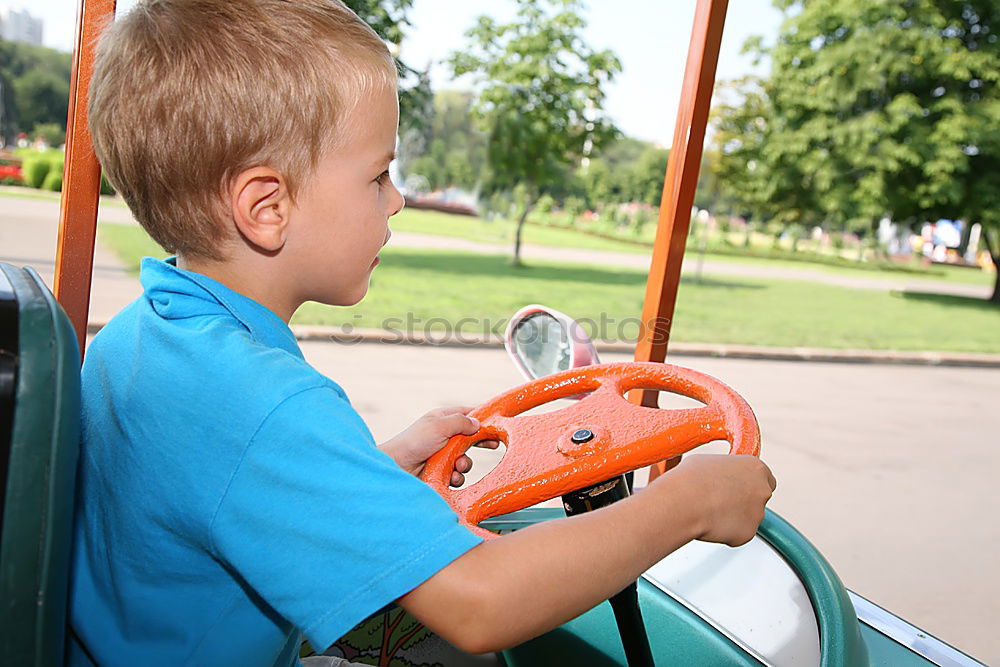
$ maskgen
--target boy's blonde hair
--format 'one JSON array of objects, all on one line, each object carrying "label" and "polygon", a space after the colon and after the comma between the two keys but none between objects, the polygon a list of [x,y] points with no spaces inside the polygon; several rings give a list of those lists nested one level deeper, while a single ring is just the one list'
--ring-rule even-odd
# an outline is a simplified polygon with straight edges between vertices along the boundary
[{"label": "boy's blonde hair", "polygon": [[396,83],[396,68],[387,48],[374,31],[338,0],[145,0],[107,29],[98,46],[89,104],[90,127],[96,152],[106,174],[146,231],[169,252],[224,260],[221,244],[231,233],[221,221],[229,219],[224,194],[235,176],[253,166],[270,166],[285,176],[292,197],[325,151],[332,149],[350,128],[341,127],[348,112],[369,95]]}]

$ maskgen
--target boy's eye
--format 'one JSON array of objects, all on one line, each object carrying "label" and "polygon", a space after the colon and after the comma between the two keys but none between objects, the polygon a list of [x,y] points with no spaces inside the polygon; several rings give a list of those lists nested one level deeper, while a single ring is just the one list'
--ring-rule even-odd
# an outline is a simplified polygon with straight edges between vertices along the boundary
[{"label": "boy's eye", "polygon": [[380,185],[384,185],[389,182],[390,178],[389,170],[385,170],[376,178],[376,182]]}]

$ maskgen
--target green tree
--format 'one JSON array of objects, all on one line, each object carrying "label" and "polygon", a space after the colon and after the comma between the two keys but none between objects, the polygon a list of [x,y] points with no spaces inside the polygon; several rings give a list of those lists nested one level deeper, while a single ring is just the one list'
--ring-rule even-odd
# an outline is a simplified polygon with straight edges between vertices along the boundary
[{"label": "green tree", "polygon": [[721,193],[721,187],[718,177],[718,164],[721,158],[719,151],[708,148],[703,154],[694,201],[694,205],[700,209],[705,209],[717,214],[732,214],[731,209]]},{"label": "green tree", "polygon": [[433,141],[440,141],[443,146],[443,164],[447,182],[442,186],[456,186],[471,191],[476,191],[486,176],[487,162],[486,158],[487,146],[486,137],[474,120],[472,112],[474,99],[473,93],[449,90],[435,93],[432,131]]},{"label": "green tree", "polygon": [[13,85],[16,102],[16,114],[21,128],[32,128],[38,125],[55,124],[65,127],[68,108],[69,84],[68,79],[64,79],[54,72],[42,70],[33,70],[14,80]]},{"label": "green tree", "polygon": [[57,147],[61,145],[65,142],[66,132],[60,124],[56,123],[38,123],[33,128],[30,134],[32,140],[40,138],[44,138],[50,146]]},{"label": "green tree", "polygon": [[399,98],[400,110],[400,132],[403,136],[410,131],[419,131],[429,123],[432,94],[429,79],[426,72],[418,71],[399,58],[399,48],[405,36],[405,30],[411,25],[406,15],[413,6],[413,0],[345,0],[345,4],[363,20],[370,25],[377,34],[389,44],[394,55],[400,78]]},{"label": "green tree", "polygon": [[712,145],[705,154],[718,153],[718,160],[707,166],[715,172],[720,197],[730,203],[731,212],[765,221],[774,228],[780,229],[783,224],[803,224],[805,218],[816,215],[819,205],[816,199],[817,190],[811,184],[810,177],[815,175],[802,155],[792,146],[782,145],[780,131],[784,120],[777,117],[770,92],[770,82],[752,77],[729,83],[729,95],[737,98],[738,102],[718,105],[714,113],[713,122],[715,129]]},{"label": "green tree", "polygon": [[411,144],[403,142],[408,150],[401,151],[405,156],[400,162],[400,169],[408,179],[414,178],[421,183],[426,182],[428,189],[435,190],[451,187],[459,187],[471,192],[477,192],[486,176],[486,137],[478,128],[472,118],[473,93],[444,90],[435,93],[432,120],[428,126],[424,150],[419,151]]},{"label": "green tree", "polygon": [[486,132],[490,190],[511,190],[519,184],[526,192],[516,229],[513,262],[519,265],[523,223],[542,193],[562,187],[577,162],[590,150],[595,150],[617,133],[612,124],[601,112],[605,96],[604,87],[622,68],[612,51],[592,49],[581,37],[586,25],[579,0],[517,0],[517,17],[512,23],[500,23],[484,15],[468,33],[469,48],[452,54],[448,60],[456,76],[471,74],[479,88],[473,111]]},{"label": "green tree", "polygon": [[625,136],[619,136],[603,145],[596,153],[612,167],[627,166],[632,164],[648,149],[654,144],[636,138]]},{"label": "green tree", "polygon": [[589,209],[596,210],[608,204],[621,202],[621,187],[607,162],[600,158],[593,158],[585,166],[581,166],[576,176]]},{"label": "green tree", "polygon": [[[758,40],[749,47],[771,59],[771,74],[757,85],[744,87],[745,105],[722,113],[719,141],[730,176],[742,167],[757,174],[736,178],[731,184],[744,202],[758,210],[772,210],[790,223],[813,224],[826,220],[845,227],[869,226],[885,215],[905,224],[944,217],[982,223],[993,263],[1000,263],[1000,51],[998,0],[775,0],[787,15],[776,44],[764,49]],[[1000,305],[1000,271],[992,299]]]},{"label": "green tree", "polygon": [[[16,133],[16,103],[10,74],[0,65],[0,144],[5,145],[11,143]],[[4,56],[3,49],[4,43],[0,41],[0,56]]]},{"label": "green tree", "polygon": [[669,151],[646,141],[619,135],[596,152],[597,157],[591,160],[588,166],[577,171],[577,179],[590,207],[596,209],[603,205],[630,202],[641,202],[656,206],[660,203],[663,182]]},{"label": "green tree", "polygon": [[452,90],[435,92],[431,119],[420,142],[410,140],[404,136],[400,153],[400,170],[407,179],[416,178],[418,182],[425,182],[433,190],[456,186],[472,192],[477,192],[485,177],[486,163],[486,137],[473,120],[471,111],[473,99],[472,93]]},{"label": "green tree", "polygon": [[47,48],[12,42],[0,41],[0,122],[0,137],[9,139],[19,132],[29,132],[38,124],[57,124],[64,131],[67,118],[70,72],[70,55]]},{"label": "green tree", "polygon": [[629,178],[629,200],[641,202],[655,206],[659,205],[662,197],[663,185],[669,154],[668,150],[650,145],[641,153],[630,171]]},{"label": "green tree", "polygon": [[399,46],[405,35],[405,29],[411,25],[406,15],[413,5],[413,0],[345,0],[345,4],[367,23],[371,26],[380,37],[391,44]]}]

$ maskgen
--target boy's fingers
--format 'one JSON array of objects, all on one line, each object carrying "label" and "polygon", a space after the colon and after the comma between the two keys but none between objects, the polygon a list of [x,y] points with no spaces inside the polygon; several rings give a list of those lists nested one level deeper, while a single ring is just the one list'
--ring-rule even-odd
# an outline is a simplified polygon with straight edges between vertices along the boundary
[{"label": "boy's fingers", "polygon": [[461,455],[456,461],[455,466],[455,470],[460,473],[465,473],[472,469],[473,464],[472,459],[465,455]]},{"label": "boy's fingers", "polygon": [[474,418],[465,416],[464,414],[453,413],[445,416],[440,417],[439,424],[444,436],[447,437],[457,434],[474,435],[480,428],[480,422]]},{"label": "boy's fingers", "polygon": [[482,440],[482,441],[475,442],[473,446],[481,448],[492,449],[496,449],[500,446],[500,442],[497,440]]},{"label": "boy's fingers", "polygon": [[450,406],[448,407],[443,407],[434,409],[428,412],[427,416],[439,417],[454,414],[459,414],[464,415],[475,408],[468,406]]},{"label": "boy's fingers", "polygon": [[457,471],[453,471],[451,475],[450,486],[455,487],[459,487],[465,482],[465,478],[463,474]]}]

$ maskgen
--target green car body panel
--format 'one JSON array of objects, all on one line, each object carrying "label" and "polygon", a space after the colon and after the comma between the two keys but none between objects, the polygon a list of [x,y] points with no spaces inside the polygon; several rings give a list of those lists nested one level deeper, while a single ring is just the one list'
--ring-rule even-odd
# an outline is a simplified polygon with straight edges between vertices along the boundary
[{"label": "green car body panel", "polygon": [[[846,589],[830,565],[809,541],[790,524],[768,509],[759,531],[760,536],[781,552],[786,561],[800,578],[815,608],[820,634],[823,667],[850,667],[872,665],[934,665],[928,660],[859,621]],[[762,663],[692,611],[645,580],[639,580],[640,603],[654,655],[666,664],[703,665],[758,665]],[[609,604],[603,603],[597,607],[553,631],[504,653],[504,659],[510,667],[549,664],[627,665]],[[525,510],[484,522],[492,531],[505,532],[563,516],[559,508]]]}]

